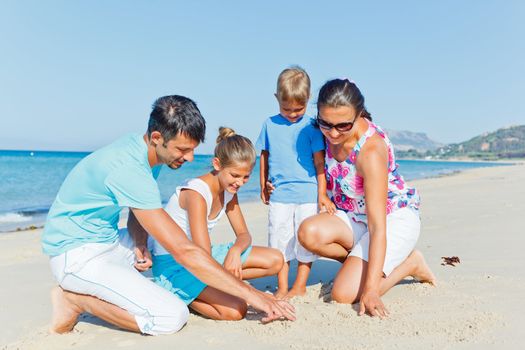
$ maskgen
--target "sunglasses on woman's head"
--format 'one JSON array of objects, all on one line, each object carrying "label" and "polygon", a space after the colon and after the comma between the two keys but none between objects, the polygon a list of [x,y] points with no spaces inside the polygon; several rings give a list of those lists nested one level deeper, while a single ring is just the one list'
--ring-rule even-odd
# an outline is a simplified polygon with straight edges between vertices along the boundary
[{"label": "sunglasses on woman's head", "polygon": [[351,130],[352,129],[355,122],[358,117],[358,115],[355,117],[353,121],[334,124],[328,122],[321,119],[318,114],[316,119],[318,126],[322,129],[329,131],[333,128],[340,132],[347,132]]}]

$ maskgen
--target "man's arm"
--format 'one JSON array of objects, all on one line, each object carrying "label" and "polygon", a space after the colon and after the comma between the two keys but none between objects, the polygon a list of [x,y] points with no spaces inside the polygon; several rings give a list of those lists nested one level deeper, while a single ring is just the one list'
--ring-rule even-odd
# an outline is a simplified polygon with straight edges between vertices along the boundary
[{"label": "man's arm", "polygon": [[134,265],[136,269],[142,272],[148,270],[152,266],[152,262],[151,255],[147,247],[148,233],[140,224],[137,220],[131,209],[130,208],[129,212],[127,224],[128,231],[133,240],[135,244],[135,249],[134,249],[137,261]]},{"label": "man's arm", "polygon": [[148,232],[181,264],[203,282],[226,293],[239,297],[257,309],[264,311],[267,315],[262,322],[267,322],[284,317],[291,320],[295,319],[293,307],[286,302],[278,301],[242,282],[226,271],[204,250],[191,242],[180,228],[163,209],[154,209],[150,210],[132,209],[134,215],[143,228]]}]

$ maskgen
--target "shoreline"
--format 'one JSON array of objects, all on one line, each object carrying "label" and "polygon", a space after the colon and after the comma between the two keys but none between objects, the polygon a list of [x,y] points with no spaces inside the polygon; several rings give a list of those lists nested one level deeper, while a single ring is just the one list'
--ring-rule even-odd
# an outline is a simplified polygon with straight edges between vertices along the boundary
[{"label": "shoreline", "polygon": [[[391,316],[385,320],[357,316],[356,307],[329,302],[330,284],[339,268],[339,263],[325,259],[315,262],[309,279],[307,297],[291,300],[297,311],[297,322],[279,322],[263,325],[257,321],[260,316],[251,311],[245,320],[234,322],[216,322],[192,314],[187,326],[180,332],[171,336],[146,337],[114,329],[98,319],[88,315],[82,316],[73,333],[61,336],[51,335],[45,330],[51,314],[49,291],[54,284],[48,264],[48,258],[41,253],[40,242],[41,229],[0,234],[0,273],[7,283],[0,291],[0,320],[5,325],[0,332],[0,349],[90,349],[98,347],[137,349],[148,347],[167,349],[177,346],[183,348],[245,350],[248,343],[252,349],[381,349],[461,348],[466,349],[520,348],[525,341],[525,334],[521,331],[525,309],[522,299],[525,294],[525,256],[522,250],[525,240],[522,234],[525,187],[525,164],[469,169],[450,176],[412,181],[422,196],[422,232],[417,246],[438,278],[438,286],[434,288],[407,278],[382,297]],[[255,245],[266,245],[267,207],[257,201],[243,204],[244,214]],[[222,220],[211,235],[214,242],[229,241],[234,237],[227,220]],[[263,291],[274,287],[276,278],[264,278],[251,283]],[[442,257],[459,256],[461,263],[454,266],[442,266]]]},{"label": "shoreline", "polygon": [[[44,226],[47,213],[42,211],[38,214],[38,218],[33,220],[29,220],[25,222],[20,222],[18,227],[16,222],[10,223],[4,223],[4,225],[8,225],[9,229],[5,229],[0,226],[0,235],[12,232],[18,232],[28,230],[42,229]],[[479,163],[496,164],[487,166],[488,167],[513,166],[521,164],[525,164],[525,160],[509,162],[507,161],[480,161],[446,160],[448,161],[436,160],[410,159],[401,159],[399,160],[412,161],[439,162],[460,163]],[[433,175],[425,176],[413,179],[405,177],[405,180],[411,183],[417,181],[445,177],[450,176],[474,169],[478,169],[477,166],[476,168],[458,169],[453,169],[449,172],[435,174]],[[259,202],[259,195],[255,195],[248,198],[240,198],[240,202],[248,204],[249,203]],[[15,212],[5,212],[0,214],[0,215],[24,215],[19,212],[13,211]],[[486,167],[478,167],[482,169]]]}]

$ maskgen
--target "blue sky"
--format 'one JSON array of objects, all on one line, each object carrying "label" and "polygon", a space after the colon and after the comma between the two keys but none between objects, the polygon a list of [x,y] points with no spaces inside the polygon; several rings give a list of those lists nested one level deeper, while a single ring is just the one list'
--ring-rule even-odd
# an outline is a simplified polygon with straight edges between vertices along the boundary
[{"label": "blue sky", "polygon": [[264,118],[279,112],[274,96],[277,74],[289,65],[300,64],[312,77],[312,97],[308,113],[315,114],[315,100],[319,87],[330,78],[347,76],[356,81],[366,98],[366,103],[376,122],[386,128],[426,132],[433,139],[443,142],[459,142],[484,132],[510,125],[525,124],[525,20],[525,1],[359,1],[264,1],[257,4],[245,1],[18,1],[3,1],[0,16],[0,149],[93,150],[128,132],[144,132],[153,99],[166,94],[183,94],[195,100],[207,120],[207,142],[199,147],[197,153],[211,153],[219,125],[226,125],[255,141]]}]

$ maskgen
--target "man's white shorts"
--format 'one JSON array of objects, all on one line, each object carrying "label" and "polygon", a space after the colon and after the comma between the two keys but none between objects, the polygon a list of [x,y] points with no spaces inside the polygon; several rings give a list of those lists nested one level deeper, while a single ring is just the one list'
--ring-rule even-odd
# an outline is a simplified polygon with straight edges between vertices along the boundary
[{"label": "man's white shorts", "polygon": [[113,244],[93,243],[85,244],[57,256],[51,257],[50,262],[52,272],[61,287],[66,290],[76,293],[90,295],[118,306],[133,315],[142,333],[153,335],[174,333],[181,329],[190,315],[187,306],[175,295],[151,281],[136,270],[133,265],[135,257],[133,250],[134,246],[133,242],[126,230],[120,230],[119,235],[119,240]]},{"label": "man's white shorts", "polygon": [[[386,231],[387,245],[383,271],[386,277],[398,266],[403,262],[414,249],[420,233],[420,217],[409,208],[401,208],[387,215]],[[353,238],[354,244],[348,256],[355,256],[363,260],[368,262],[370,236],[366,224],[356,222],[343,211],[337,210],[336,215],[344,221],[353,231]]]},{"label": "man's white shorts", "polygon": [[295,204],[274,202],[270,201],[269,206],[269,246],[277,249],[281,251],[284,257],[285,262],[296,259],[300,262],[307,263],[315,261],[317,256],[304,248],[299,242],[297,238],[297,232],[300,225],[303,220],[310,216],[317,214],[317,203]]}]

